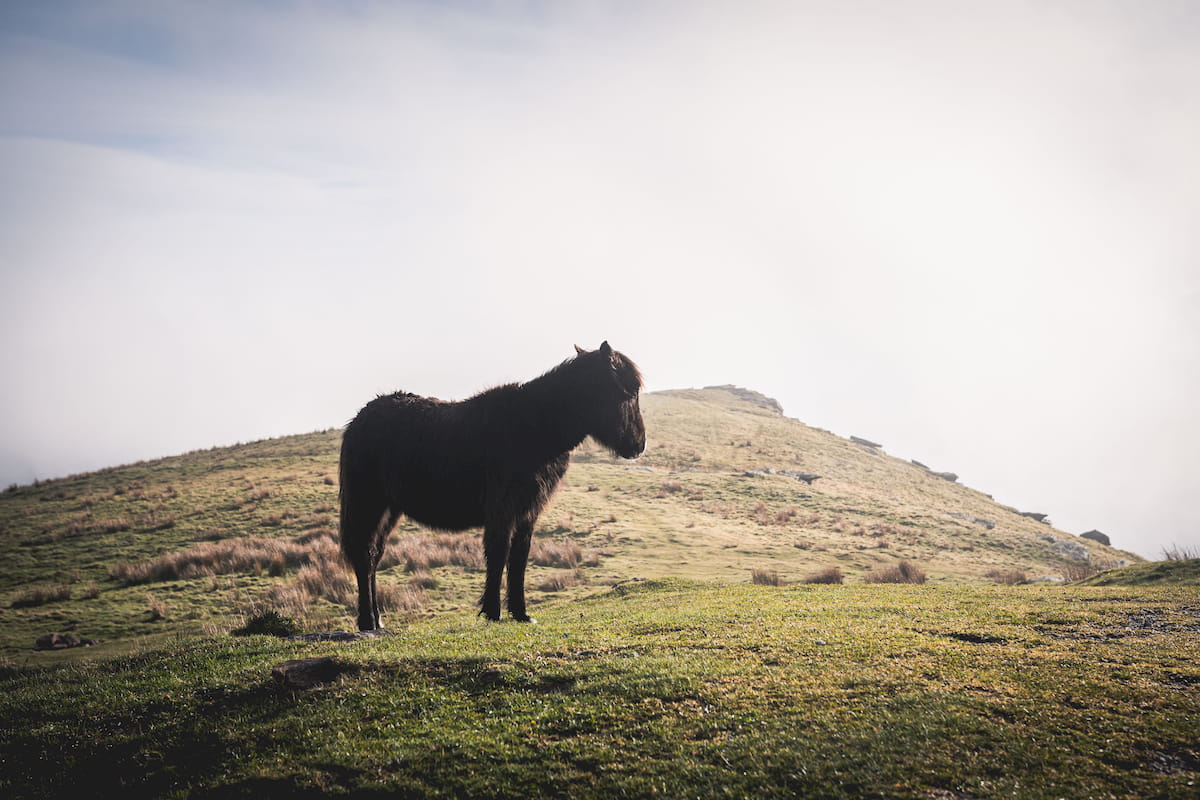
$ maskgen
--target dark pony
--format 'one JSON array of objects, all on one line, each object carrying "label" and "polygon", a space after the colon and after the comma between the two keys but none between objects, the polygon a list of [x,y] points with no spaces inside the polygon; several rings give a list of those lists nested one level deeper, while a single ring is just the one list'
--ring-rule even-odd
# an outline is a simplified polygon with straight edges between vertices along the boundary
[{"label": "dark pony", "polygon": [[459,402],[446,402],[405,393],[380,396],[366,405],[344,430],[340,462],[341,538],[343,552],[355,570],[358,586],[358,629],[367,631],[381,628],[375,574],[388,536],[402,515],[430,528],[454,532],[482,526],[487,575],[480,613],[492,620],[500,619],[500,580],[508,563],[507,607],[514,620],[528,622],[523,582],[534,524],[568,468],[569,452],[589,436],[620,457],[635,458],[645,449],[645,429],[639,406],[642,379],[636,364],[604,342],[596,352],[576,348],[577,355],[528,383],[499,386]]}]

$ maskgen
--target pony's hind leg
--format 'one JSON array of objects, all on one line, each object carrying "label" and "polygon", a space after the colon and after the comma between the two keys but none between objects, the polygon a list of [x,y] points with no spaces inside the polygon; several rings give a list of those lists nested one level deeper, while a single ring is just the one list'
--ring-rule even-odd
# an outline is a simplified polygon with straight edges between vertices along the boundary
[{"label": "pony's hind leg", "polygon": [[398,517],[380,503],[342,509],[342,540],[343,550],[355,572],[358,590],[358,607],[357,626],[360,631],[378,630],[381,626],[376,584],[376,571],[383,552],[386,539]]},{"label": "pony's hind leg", "polygon": [[[369,577],[369,594],[372,626],[370,630],[381,630],[380,609],[376,582],[377,568],[386,548],[386,539],[395,526],[401,514],[388,510],[382,514],[376,528],[373,544],[369,551],[370,560]],[[361,590],[360,591],[360,627],[363,621]]]},{"label": "pony's hind leg", "polygon": [[484,537],[484,549],[487,575],[484,592],[482,596],[480,613],[493,621],[499,621],[501,614],[500,589],[503,572],[508,556],[512,527],[511,523],[490,523],[485,526]]}]

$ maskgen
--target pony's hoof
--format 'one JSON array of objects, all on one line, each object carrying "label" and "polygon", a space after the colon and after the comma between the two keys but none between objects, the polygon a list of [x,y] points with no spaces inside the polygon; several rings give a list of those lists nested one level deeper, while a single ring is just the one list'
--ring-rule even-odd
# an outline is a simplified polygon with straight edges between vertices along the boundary
[{"label": "pony's hoof", "polygon": [[525,614],[518,615],[514,614],[513,617],[514,621],[522,623],[533,624],[537,624],[537,620]]}]

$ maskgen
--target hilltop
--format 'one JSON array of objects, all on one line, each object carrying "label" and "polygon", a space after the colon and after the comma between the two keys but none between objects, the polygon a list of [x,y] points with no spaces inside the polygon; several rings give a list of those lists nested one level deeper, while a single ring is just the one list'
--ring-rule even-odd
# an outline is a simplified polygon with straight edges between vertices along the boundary
[{"label": "hilltop", "polygon": [[[936,472],[890,456],[875,443],[846,439],[785,417],[777,402],[749,390],[726,386],[652,393],[642,398],[650,439],[646,454],[634,463],[615,459],[589,441],[576,451],[566,483],[539,523],[529,581],[532,603],[597,594],[624,580],[668,577],[728,583],[747,583],[755,571],[789,583],[835,567],[850,583],[905,559],[921,568],[932,583],[989,583],[1003,576],[1078,577],[1097,567],[1141,560],[1137,556],[1056,530]],[[112,652],[166,635],[228,632],[255,611],[273,607],[313,627],[350,627],[351,578],[338,558],[336,543],[338,429],[197,452],[18,488],[0,495],[0,598],[8,621],[0,636],[0,655],[27,657],[35,638],[52,631],[100,641],[95,653]],[[391,624],[444,612],[471,614],[482,580],[477,534],[432,534],[405,523],[393,535],[380,579]]]}]

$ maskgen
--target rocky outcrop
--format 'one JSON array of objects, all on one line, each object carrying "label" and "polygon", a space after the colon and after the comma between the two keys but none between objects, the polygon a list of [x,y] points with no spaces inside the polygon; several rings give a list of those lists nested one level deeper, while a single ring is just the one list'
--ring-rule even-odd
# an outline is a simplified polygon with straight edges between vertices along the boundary
[{"label": "rocky outcrop", "polygon": [[1059,539],[1049,534],[1038,536],[1039,539],[1048,543],[1050,550],[1063,558],[1076,561],[1087,562],[1091,560],[1091,552],[1086,546],[1079,542],[1063,539]]},{"label": "rocky outcrop", "polygon": [[1073,542],[1066,540],[1061,540],[1050,546],[1052,550],[1066,558],[1078,561],[1086,562],[1091,560],[1091,554],[1087,547],[1077,542]]},{"label": "rocky outcrop", "polygon": [[783,407],[778,401],[755,391],[729,384],[724,385],[718,385],[703,387],[707,390],[720,390],[731,394],[739,399],[770,411],[778,415],[783,416]]},{"label": "rocky outcrop", "polygon": [[864,438],[852,435],[850,437],[850,441],[868,448],[875,450],[881,449],[883,445]]},{"label": "rocky outcrop", "polygon": [[942,479],[953,483],[958,481],[959,476],[955,473],[949,472],[933,472],[932,474]]},{"label": "rocky outcrop", "polygon": [[949,513],[950,517],[964,521],[984,528],[988,530],[994,529],[996,525],[995,521],[989,519],[976,517],[972,515],[964,513],[955,513]]},{"label": "rocky outcrop", "polygon": [[1080,535],[1081,538],[1092,540],[1106,546],[1111,546],[1111,542],[1109,536],[1097,530],[1091,530]]},{"label": "rocky outcrop", "polygon": [[814,481],[821,478],[821,476],[811,473],[787,470],[776,470],[772,468],[764,468],[766,469],[748,470],[743,473],[744,477],[756,477],[768,475],[780,475],[793,478],[809,485]]},{"label": "rocky outcrop", "polygon": [[92,639],[82,639],[70,633],[48,633],[39,637],[36,641],[34,649],[39,651],[60,650],[77,647],[97,645],[99,641]]}]

